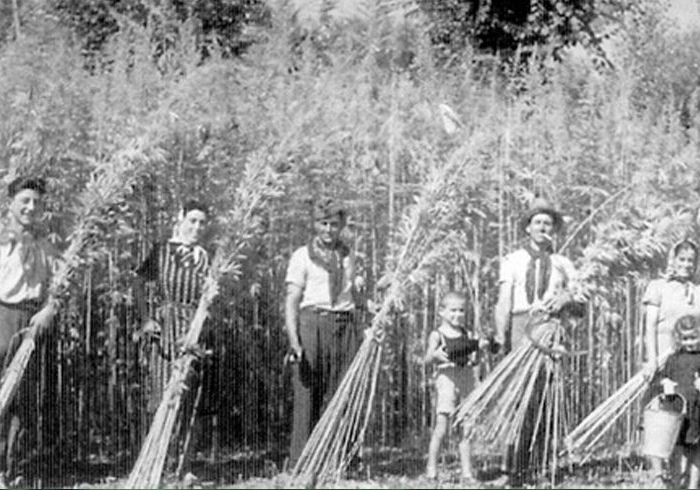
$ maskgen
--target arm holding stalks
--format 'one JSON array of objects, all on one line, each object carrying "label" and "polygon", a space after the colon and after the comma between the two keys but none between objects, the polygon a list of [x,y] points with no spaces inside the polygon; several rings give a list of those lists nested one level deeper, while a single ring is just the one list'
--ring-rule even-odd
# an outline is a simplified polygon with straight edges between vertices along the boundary
[{"label": "arm holding stalks", "polygon": [[53,320],[59,309],[59,301],[54,296],[50,294],[40,310],[32,316],[29,322],[29,329],[36,332],[39,336],[48,331],[53,321]]},{"label": "arm holding stalks", "polygon": [[439,334],[436,330],[433,330],[428,337],[425,359],[426,364],[434,363],[441,364],[450,362],[447,352],[445,350],[444,345],[441,345]]},{"label": "arm holding stalks", "polygon": [[657,327],[659,316],[659,306],[651,304],[647,304],[646,309],[645,334],[645,345],[647,358],[643,370],[647,379],[650,379],[656,371],[659,365],[658,361],[657,336]]}]

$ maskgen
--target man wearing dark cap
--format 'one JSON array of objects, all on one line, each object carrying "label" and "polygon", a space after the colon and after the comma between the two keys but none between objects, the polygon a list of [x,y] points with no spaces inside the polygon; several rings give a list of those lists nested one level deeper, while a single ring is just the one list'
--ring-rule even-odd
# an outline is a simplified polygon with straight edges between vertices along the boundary
[{"label": "man wearing dark cap", "polygon": [[340,382],[358,347],[358,339],[355,326],[354,273],[354,260],[349,248],[339,238],[346,221],[346,212],[339,204],[331,199],[321,199],[314,208],[314,223],[315,235],[308,244],[296,250],[291,257],[286,276],[287,293],[285,309],[285,323],[290,345],[290,358],[293,366],[294,404],[293,424],[290,451],[290,465],[296,464],[309,436]]},{"label": "man wearing dark cap", "polygon": [[[40,230],[39,224],[43,211],[43,199],[46,189],[45,180],[37,178],[18,178],[8,185],[8,193],[10,200],[7,213],[0,221],[0,358],[4,360],[10,353],[11,345],[16,346],[21,339],[17,332],[29,326],[37,328],[40,333],[48,329],[57,310],[56,301],[48,295],[48,284],[56,262],[57,252]],[[22,393],[32,391],[21,388],[15,402],[9,409],[0,427],[0,469],[2,476],[0,484],[5,485],[5,479],[17,468],[12,468],[14,443],[19,430],[27,421],[23,419],[29,411]],[[31,366],[25,376],[25,382],[30,377]]]},{"label": "man wearing dark cap", "polygon": [[[542,312],[555,318],[566,307],[581,304],[585,299],[577,286],[577,274],[571,260],[553,252],[552,237],[561,230],[563,224],[562,215],[543,199],[535,199],[530,209],[523,217],[520,224],[527,237],[525,246],[506,256],[501,262],[498,300],[495,308],[496,344],[504,347],[506,352],[516,349],[528,340],[525,330],[532,312]],[[529,448],[535,433],[535,420],[538,407],[533,406],[526,417],[517,446],[511,449],[507,458],[510,472],[510,482],[512,486],[522,486],[529,472],[537,467],[537,459],[541,454],[541,447]],[[542,390],[542,384],[538,383],[534,390]],[[538,405],[538,400],[531,405]]]}]

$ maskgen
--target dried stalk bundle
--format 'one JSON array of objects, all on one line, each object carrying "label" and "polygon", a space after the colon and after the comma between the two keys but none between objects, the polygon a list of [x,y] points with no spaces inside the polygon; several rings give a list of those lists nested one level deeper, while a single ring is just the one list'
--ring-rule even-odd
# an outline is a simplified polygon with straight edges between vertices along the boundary
[{"label": "dried stalk bundle", "polygon": [[170,378],[145,440],[126,484],[124,488],[159,488],[164,465],[183,394],[187,389],[185,383],[196,357],[194,353],[211,304],[218,294],[219,282],[224,275],[231,274],[235,278],[239,277],[241,263],[244,258],[243,249],[258,232],[259,224],[258,214],[266,200],[278,194],[279,190],[273,175],[267,166],[252,161],[246,168],[246,174],[238,187],[232,211],[224,219],[224,225],[213,262],[203,288],[202,296],[183,343],[183,353],[175,360]]},{"label": "dried stalk bundle", "polygon": [[[648,389],[650,380],[654,373],[645,367],[631,378],[582,420],[574,430],[565,438],[565,449],[571,454],[576,454],[582,457],[582,464],[593,455],[593,451],[604,436],[627,411]],[[659,359],[659,369],[664,365],[668,357],[667,355]]]},{"label": "dried stalk bundle", "polygon": [[[534,423],[533,437],[529,451],[539,448],[543,451],[541,459],[543,473],[548,463],[553,477],[557,464],[558,445],[568,426],[563,405],[565,401],[561,361],[548,354],[551,350],[539,346],[557,345],[563,328],[558,321],[546,321],[536,326],[531,342],[525,342],[501,360],[483,381],[468,395],[455,412],[454,425],[462,424],[467,436],[476,438],[485,445],[503,451],[509,446],[518,444],[525,423]],[[540,401],[534,411],[531,405],[536,400]]]},{"label": "dried stalk bundle", "polygon": [[[90,247],[102,234],[103,225],[106,221],[105,215],[112,206],[121,202],[130,191],[134,182],[145,168],[144,161],[163,157],[151,149],[151,154],[146,154],[138,142],[131,147],[117,154],[110,160],[97,168],[78,199],[75,215],[79,218],[70,237],[70,243],[59,261],[58,269],[53,276],[49,288],[49,295],[53,298],[57,299],[64,295],[70,284],[71,279],[78,269],[94,258],[89,252]],[[23,376],[35,348],[36,329],[30,327],[24,334],[22,342],[0,379],[0,418],[4,415],[18,389]]]},{"label": "dried stalk bundle", "polygon": [[422,282],[434,267],[442,262],[456,249],[459,242],[455,228],[455,220],[459,213],[455,193],[464,191],[458,188],[459,176],[464,169],[465,154],[459,150],[443,167],[433,170],[414,204],[405,211],[399,229],[392,240],[394,252],[388,266],[389,272],[379,282],[387,288],[379,311],[375,316],[359,349],[333,397],[313,431],[292,473],[294,477],[304,481],[337,481],[362,443],[373,405],[382,353],[382,344],[376,340],[391,321],[393,311],[400,310],[410,285]]}]

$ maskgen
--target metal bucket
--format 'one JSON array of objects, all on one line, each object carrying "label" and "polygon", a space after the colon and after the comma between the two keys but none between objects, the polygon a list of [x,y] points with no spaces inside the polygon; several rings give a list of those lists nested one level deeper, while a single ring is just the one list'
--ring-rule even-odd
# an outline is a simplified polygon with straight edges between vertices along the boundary
[{"label": "metal bucket", "polygon": [[643,435],[642,454],[664,459],[669,458],[677,442],[679,434],[687,409],[687,403],[684,397],[678,394],[673,395],[680,397],[683,403],[681,412],[665,409],[661,407],[661,397],[665,395],[658,395],[651,400],[647,405],[643,413]]}]

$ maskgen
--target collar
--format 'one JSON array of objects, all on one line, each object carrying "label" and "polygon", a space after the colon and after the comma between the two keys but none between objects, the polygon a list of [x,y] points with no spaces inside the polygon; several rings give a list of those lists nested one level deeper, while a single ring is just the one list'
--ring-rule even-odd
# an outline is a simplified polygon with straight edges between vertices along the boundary
[{"label": "collar", "polygon": [[38,240],[42,235],[38,226],[28,228],[24,228],[13,223],[8,216],[4,216],[0,221],[0,244],[6,244],[11,242],[22,241],[28,238],[32,240]]}]

